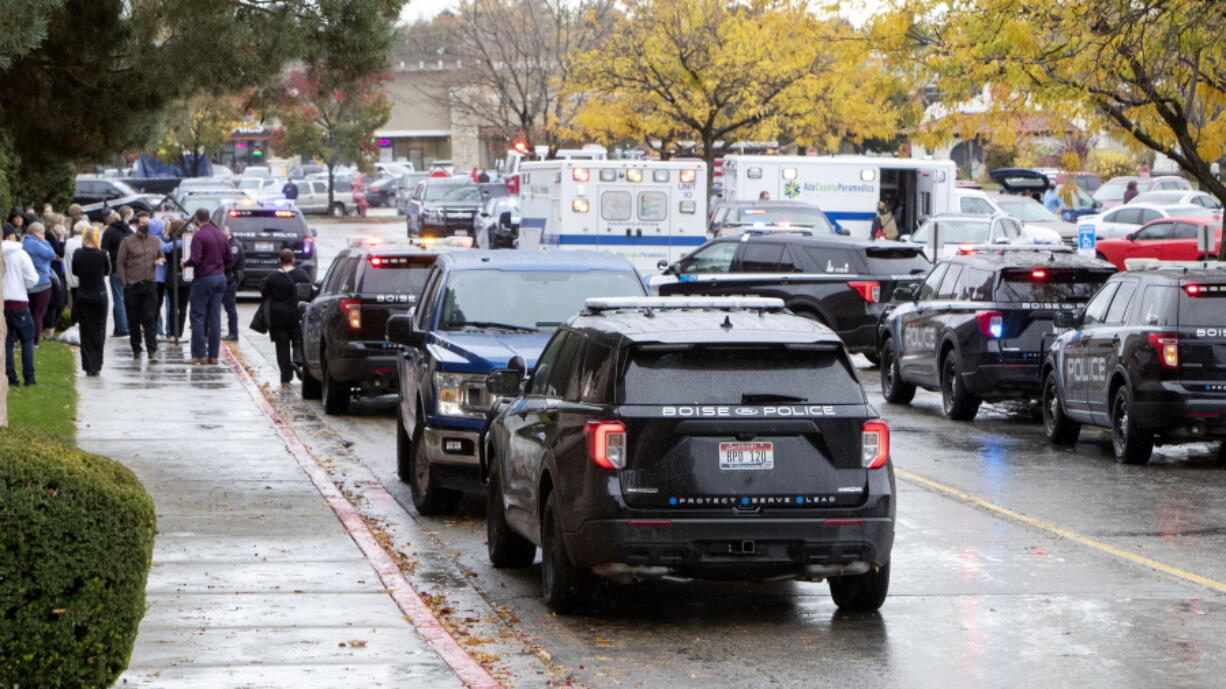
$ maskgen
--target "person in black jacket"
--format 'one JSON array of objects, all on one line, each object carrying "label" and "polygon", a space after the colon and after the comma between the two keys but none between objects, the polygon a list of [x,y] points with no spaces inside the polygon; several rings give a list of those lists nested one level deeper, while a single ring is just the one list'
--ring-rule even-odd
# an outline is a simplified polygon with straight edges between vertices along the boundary
[{"label": "person in black jacket", "polygon": [[227,333],[221,340],[238,341],[239,323],[237,308],[237,291],[242,283],[244,271],[244,249],[241,241],[233,237],[229,227],[225,225],[223,229],[228,240],[229,248],[233,261],[226,266],[226,275],[227,281],[226,290],[223,296],[223,307],[227,315],[228,325]]},{"label": "person in black jacket", "polygon": [[[299,303],[296,287],[297,283],[310,283],[310,277],[301,269],[296,267],[293,251],[285,249],[280,252],[280,269],[265,277],[260,290],[265,303],[265,311],[271,339],[276,346],[277,361],[280,369],[282,385],[290,385],[294,375],[293,360],[301,360],[301,339],[299,331]],[[294,351],[291,359],[291,345]]]},{"label": "person in black jacket", "polygon": [[[119,247],[122,242],[132,231],[129,225],[119,212],[111,211],[107,218],[108,225],[102,236],[100,248],[108,253],[112,267],[117,264]],[[120,283],[117,272],[112,271],[110,275],[110,287],[112,302],[112,312],[114,323],[114,329],[111,336],[129,336],[129,327],[124,300],[123,287]],[[126,205],[120,209],[131,213],[131,209]]]},{"label": "person in black jacket", "polygon": [[70,270],[80,279],[74,310],[78,314],[80,333],[80,350],[82,366],[88,376],[97,376],[103,363],[107,317],[106,313],[108,304],[106,278],[111,273],[109,255],[99,248],[101,231],[96,227],[88,226],[83,233],[82,247],[71,256]]}]

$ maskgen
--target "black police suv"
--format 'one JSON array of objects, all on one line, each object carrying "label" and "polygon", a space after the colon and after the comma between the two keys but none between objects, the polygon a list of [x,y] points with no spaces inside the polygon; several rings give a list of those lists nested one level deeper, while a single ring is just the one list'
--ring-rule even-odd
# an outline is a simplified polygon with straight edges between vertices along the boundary
[{"label": "black police suv", "polygon": [[982,401],[1037,398],[1041,382],[1040,369],[1044,354],[1054,338],[1053,317],[1063,311],[1071,311],[1087,301],[1116,270],[1110,263],[1078,255],[1066,247],[1034,248],[981,245],[967,249],[937,264],[917,287],[896,289],[895,302],[883,317],[879,334],[882,394],[889,403],[910,403],[917,386],[941,391],[945,416],[958,420],[974,419]]},{"label": "black police suv", "polygon": [[1113,452],[1120,462],[1142,464],[1149,462],[1154,444],[1226,439],[1226,268],[1213,263],[1176,264],[1156,262],[1113,276],[1079,312],[1060,314],[1055,325],[1068,328],[1058,335],[1043,364],[1043,418],[1046,435],[1055,444],[1071,444],[1077,440],[1082,423],[1111,428]]},{"label": "black police suv", "polygon": [[486,384],[494,395],[516,395],[496,402],[483,441],[483,470],[488,478],[487,529],[489,558],[496,567],[527,567],[541,547],[544,597],[553,610],[568,611],[584,603],[597,575],[614,581],[666,576],[719,579],[828,578],[835,603],[846,609],[877,609],[887,597],[896,508],[888,429],[868,403],[843,345],[829,328],[786,312],[780,300],[756,298],[658,298],[588,298],[586,309],[555,332],[522,388],[522,360],[490,375]]},{"label": "black police suv", "polygon": [[895,242],[824,238],[774,231],[760,235],[748,234],[709,241],[678,262],[664,267],[664,274],[651,279],[651,285],[661,296],[682,295],[745,295],[780,298],[795,314],[821,322],[837,333],[851,352],[863,354],[875,364],[878,356],[877,327],[889,297],[897,287],[918,283],[931,266],[920,245]]},{"label": "black police suv", "polygon": [[356,242],[337,256],[302,315],[303,360],[302,393],[305,398],[322,398],[324,411],[330,415],[346,412],[354,392],[370,396],[395,393],[397,389],[397,348],[386,340],[385,329],[388,318],[398,313],[407,313],[416,303],[438,253],[410,244],[367,244]]},{"label": "black police suv", "polygon": [[316,231],[307,225],[300,210],[295,208],[246,200],[222,202],[212,215],[212,223],[218,227],[228,227],[231,235],[242,243],[244,251],[243,284],[239,285],[239,289],[258,288],[266,276],[280,267],[279,253],[284,249],[291,249],[294,253],[297,267],[303,269],[314,282],[316,277],[317,261],[315,246]]}]

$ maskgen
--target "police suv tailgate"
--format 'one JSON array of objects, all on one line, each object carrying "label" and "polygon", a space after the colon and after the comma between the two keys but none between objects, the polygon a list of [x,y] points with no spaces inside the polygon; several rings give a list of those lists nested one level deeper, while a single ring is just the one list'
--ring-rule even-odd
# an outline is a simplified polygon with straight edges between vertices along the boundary
[{"label": "police suv tailgate", "polygon": [[1226,392],[1222,384],[1226,381],[1226,284],[1207,284],[1199,283],[1182,285],[1179,296],[1179,329],[1178,336],[1180,380],[1192,390],[1202,386],[1209,391]]},{"label": "police suv tailgate", "polygon": [[1001,345],[1005,352],[1016,352],[1024,359],[1034,359],[1033,364],[1047,350],[1055,336],[1052,320],[1058,311],[1074,311],[1084,304],[1097,289],[1114,272],[1109,270],[1026,268],[1002,270],[995,291],[996,306],[1002,316]]}]

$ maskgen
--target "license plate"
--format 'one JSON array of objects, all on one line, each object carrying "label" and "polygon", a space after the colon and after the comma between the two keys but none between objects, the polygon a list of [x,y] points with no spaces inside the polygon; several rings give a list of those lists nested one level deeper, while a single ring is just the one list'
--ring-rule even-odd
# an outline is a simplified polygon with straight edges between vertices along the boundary
[{"label": "license plate", "polygon": [[254,251],[258,253],[271,253],[276,251],[276,242],[254,242]]},{"label": "license plate", "polygon": [[463,230],[456,230],[454,233],[455,236],[463,237],[467,237],[469,233],[467,231]]},{"label": "license plate", "polygon": [[720,468],[724,470],[769,470],[774,468],[773,442],[720,442],[719,447],[719,458]]}]

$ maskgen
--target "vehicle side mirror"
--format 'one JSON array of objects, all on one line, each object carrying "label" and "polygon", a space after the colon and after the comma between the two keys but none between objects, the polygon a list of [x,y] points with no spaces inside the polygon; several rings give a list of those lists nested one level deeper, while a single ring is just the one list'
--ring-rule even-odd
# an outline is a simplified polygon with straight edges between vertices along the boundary
[{"label": "vehicle side mirror", "polygon": [[894,289],[893,295],[893,299],[897,301],[911,301],[915,299],[916,290],[914,286],[899,286]]},{"label": "vehicle side mirror", "polygon": [[506,227],[510,227],[512,224],[512,218],[513,216],[511,211],[505,211],[500,214],[499,219],[499,224]]},{"label": "vehicle side mirror", "polygon": [[487,391],[495,397],[515,397],[520,394],[523,377],[523,372],[512,369],[501,369],[490,372],[486,377],[485,382]]},{"label": "vehicle side mirror", "polygon": [[669,268],[669,262],[665,259],[660,259],[657,263],[657,267],[659,270],[667,272]]},{"label": "vehicle side mirror", "polygon": [[1136,239],[1136,233],[1130,233],[1124,236],[1124,238],[1129,241],[1135,241]]},{"label": "vehicle side mirror", "polygon": [[1059,328],[1073,328],[1078,326],[1080,322],[1080,318],[1078,312],[1068,311],[1060,311],[1055,314],[1053,321],[1055,326]]},{"label": "vehicle side mirror", "polygon": [[389,317],[386,328],[386,339],[393,343],[416,348],[420,348],[425,342],[426,333],[416,329],[411,315],[400,314]]}]

